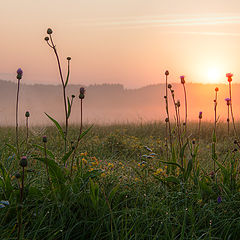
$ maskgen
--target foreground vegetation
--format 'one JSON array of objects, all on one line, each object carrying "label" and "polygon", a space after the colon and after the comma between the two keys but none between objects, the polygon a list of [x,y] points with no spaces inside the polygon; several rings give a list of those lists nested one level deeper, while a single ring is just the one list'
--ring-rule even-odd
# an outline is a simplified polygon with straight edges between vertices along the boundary
[{"label": "foreground vegetation", "polygon": [[[212,136],[213,124],[207,123],[202,124],[201,136],[198,141],[198,124],[188,123],[188,133],[185,138],[184,144],[180,150],[173,130],[173,148],[167,159],[165,141],[165,123],[152,123],[150,124],[134,124],[103,126],[94,126],[80,142],[72,165],[72,153],[74,147],[65,154],[65,147],[62,139],[54,127],[48,127],[30,128],[28,140],[26,142],[26,128],[19,128],[19,147],[21,154],[27,156],[27,167],[22,167],[22,163],[17,154],[17,150],[14,146],[15,140],[14,128],[1,128],[0,197],[1,202],[0,217],[0,231],[1,239],[17,239],[19,224],[22,224],[19,239],[153,239],[239,239],[240,231],[240,207],[239,151],[236,139],[228,137],[226,124],[219,123],[217,127],[217,140]],[[69,126],[69,141],[77,139],[79,127]],[[24,173],[24,184],[22,181]]]}]

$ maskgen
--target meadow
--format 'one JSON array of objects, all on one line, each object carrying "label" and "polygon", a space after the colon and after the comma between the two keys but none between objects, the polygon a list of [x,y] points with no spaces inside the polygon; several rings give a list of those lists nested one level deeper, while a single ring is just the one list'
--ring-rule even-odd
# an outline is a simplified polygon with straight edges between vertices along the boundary
[{"label": "meadow", "polygon": [[[185,167],[182,171],[181,166],[166,164],[165,137],[165,123],[157,123],[101,126],[94,126],[81,142],[71,174],[69,158],[65,163],[62,156],[64,151],[63,141],[54,127],[42,127],[30,129],[28,147],[26,143],[26,128],[20,127],[20,143],[22,151],[27,152],[28,162],[25,172],[23,202],[19,204],[21,179],[18,174],[22,174],[19,162],[10,144],[14,144],[15,128],[1,128],[1,174],[0,189],[1,199],[9,202],[0,210],[1,220],[1,239],[17,239],[18,218],[22,218],[22,226],[20,239],[237,239],[240,233],[239,218],[239,205],[240,201],[239,184],[239,152],[233,138],[227,136],[226,124],[219,123],[219,138],[216,145],[217,164],[216,171],[213,176],[212,123],[203,123],[202,127],[201,138],[197,141],[198,123],[189,123],[189,140],[184,155]],[[43,135],[47,135],[47,157],[51,184],[49,181],[44,160],[44,150]],[[69,130],[70,136],[75,140],[79,130],[77,126],[71,126]],[[169,162],[176,162],[180,159],[174,160],[173,154]],[[194,159],[190,171],[187,165]]]},{"label": "meadow", "polygon": [[[87,126],[83,121],[84,103],[88,98],[84,87],[79,88],[80,114],[80,124],[75,126],[69,123],[75,95],[67,96],[66,91],[69,79],[71,57],[67,57],[67,74],[64,78],[56,48],[52,38],[52,30],[48,28],[45,40],[56,56],[62,86],[65,121],[61,123],[52,117],[50,112],[45,115],[54,126],[31,127],[31,112],[26,111],[25,116],[26,122],[25,126],[19,126],[18,117],[20,85],[23,74],[21,67],[17,71],[16,122],[15,127],[0,127],[0,233],[1,239],[44,239],[48,240],[87,239],[138,239],[240,239],[240,201],[239,154],[240,144],[238,136],[239,123],[234,121],[231,91],[232,73],[227,74],[229,85],[229,98],[226,99],[228,114],[227,122],[220,122],[217,115],[218,88],[215,88],[214,111],[214,122],[204,122],[203,112],[199,112],[198,121],[189,123],[187,116],[187,98],[184,75],[180,77],[185,97],[184,105],[185,115],[180,117],[181,101],[176,101],[174,89],[168,82],[169,71],[165,71],[166,79],[166,92],[165,97],[166,117],[164,122],[138,123]],[[169,104],[174,105],[175,115],[169,113]]]}]

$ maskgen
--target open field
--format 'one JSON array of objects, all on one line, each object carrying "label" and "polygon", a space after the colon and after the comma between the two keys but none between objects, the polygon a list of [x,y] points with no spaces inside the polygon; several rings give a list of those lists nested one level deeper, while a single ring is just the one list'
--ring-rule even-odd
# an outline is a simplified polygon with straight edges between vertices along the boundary
[{"label": "open field", "polygon": [[[104,126],[94,126],[81,140],[74,157],[70,145],[74,146],[79,130],[79,126],[70,126],[68,136],[70,154],[64,154],[64,142],[55,127],[39,127],[29,128],[29,138],[26,144],[26,128],[20,127],[19,132],[20,156],[27,156],[27,166],[22,168],[22,163],[15,147],[15,128],[0,128],[1,141],[0,184],[0,200],[3,200],[0,211],[0,231],[1,239],[39,239],[181,239],[239,239],[240,231],[240,210],[239,147],[235,143],[234,133],[227,134],[227,125],[218,122],[217,128],[216,141],[213,135],[214,123],[202,123],[199,141],[198,128],[198,123],[189,123],[187,133],[182,135],[183,144],[180,148],[177,138],[176,129],[172,128],[173,136],[173,145],[172,150],[168,148],[168,156],[165,144],[165,123],[159,123],[114,125]],[[43,136],[47,136],[47,142],[43,143]],[[20,233],[18,237],[19,224],[21,225]],[[89,127],[84,126],[84,131]],[[237,130],[240,126],[236,124]]]}]

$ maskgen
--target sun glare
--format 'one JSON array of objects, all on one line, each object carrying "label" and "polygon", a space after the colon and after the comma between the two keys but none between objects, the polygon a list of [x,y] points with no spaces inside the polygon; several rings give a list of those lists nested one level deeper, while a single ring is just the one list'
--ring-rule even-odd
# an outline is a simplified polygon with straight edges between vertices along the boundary
[{"label": "sun glare", "polygon": [[213,69],[209,69],[207,72],[207,77],[208,83],[215,83],[219,82],[221,75],[219,70],[215,68],[211,68]]}]

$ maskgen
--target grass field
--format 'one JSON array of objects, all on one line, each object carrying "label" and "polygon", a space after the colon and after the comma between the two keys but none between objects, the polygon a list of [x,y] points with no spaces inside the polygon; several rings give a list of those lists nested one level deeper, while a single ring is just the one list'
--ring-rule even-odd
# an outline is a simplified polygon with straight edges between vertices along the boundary
[{"label": "grass field", "polygon": [[[15,128],[0,128],[1,145],[0,180],[0,200],[2,200],[0,212],[0,231],[1,239],[101,239],[210,239],[239,239],[240,233],[240,208],[239,149],[232,132],[229,137],[227,133],[227,126],[223,123],[218,123],[216,138],[213,134],[214,124],[202,122],[200,137],[197,123],[189,123],[187,133],[182,137],[183,145],[179,146],[174,127],[173,131],[173,147],[166,149],[165,130],[165,123],[156,123],[95,126],[83,137],[73,158],[74,147],[79,131],[79,127],[70,125],[68,136],[68,152],[64,153],[64,142],[55,127],[37,127],[29,129],[28,143],[26,143],[26,127],[21,127],[19,131],[20,156],[15,147]],[[23,165],[20,155],[27,157],[27,167]],[[47,136],[47,141],[43,142],[43,136]]]}]

